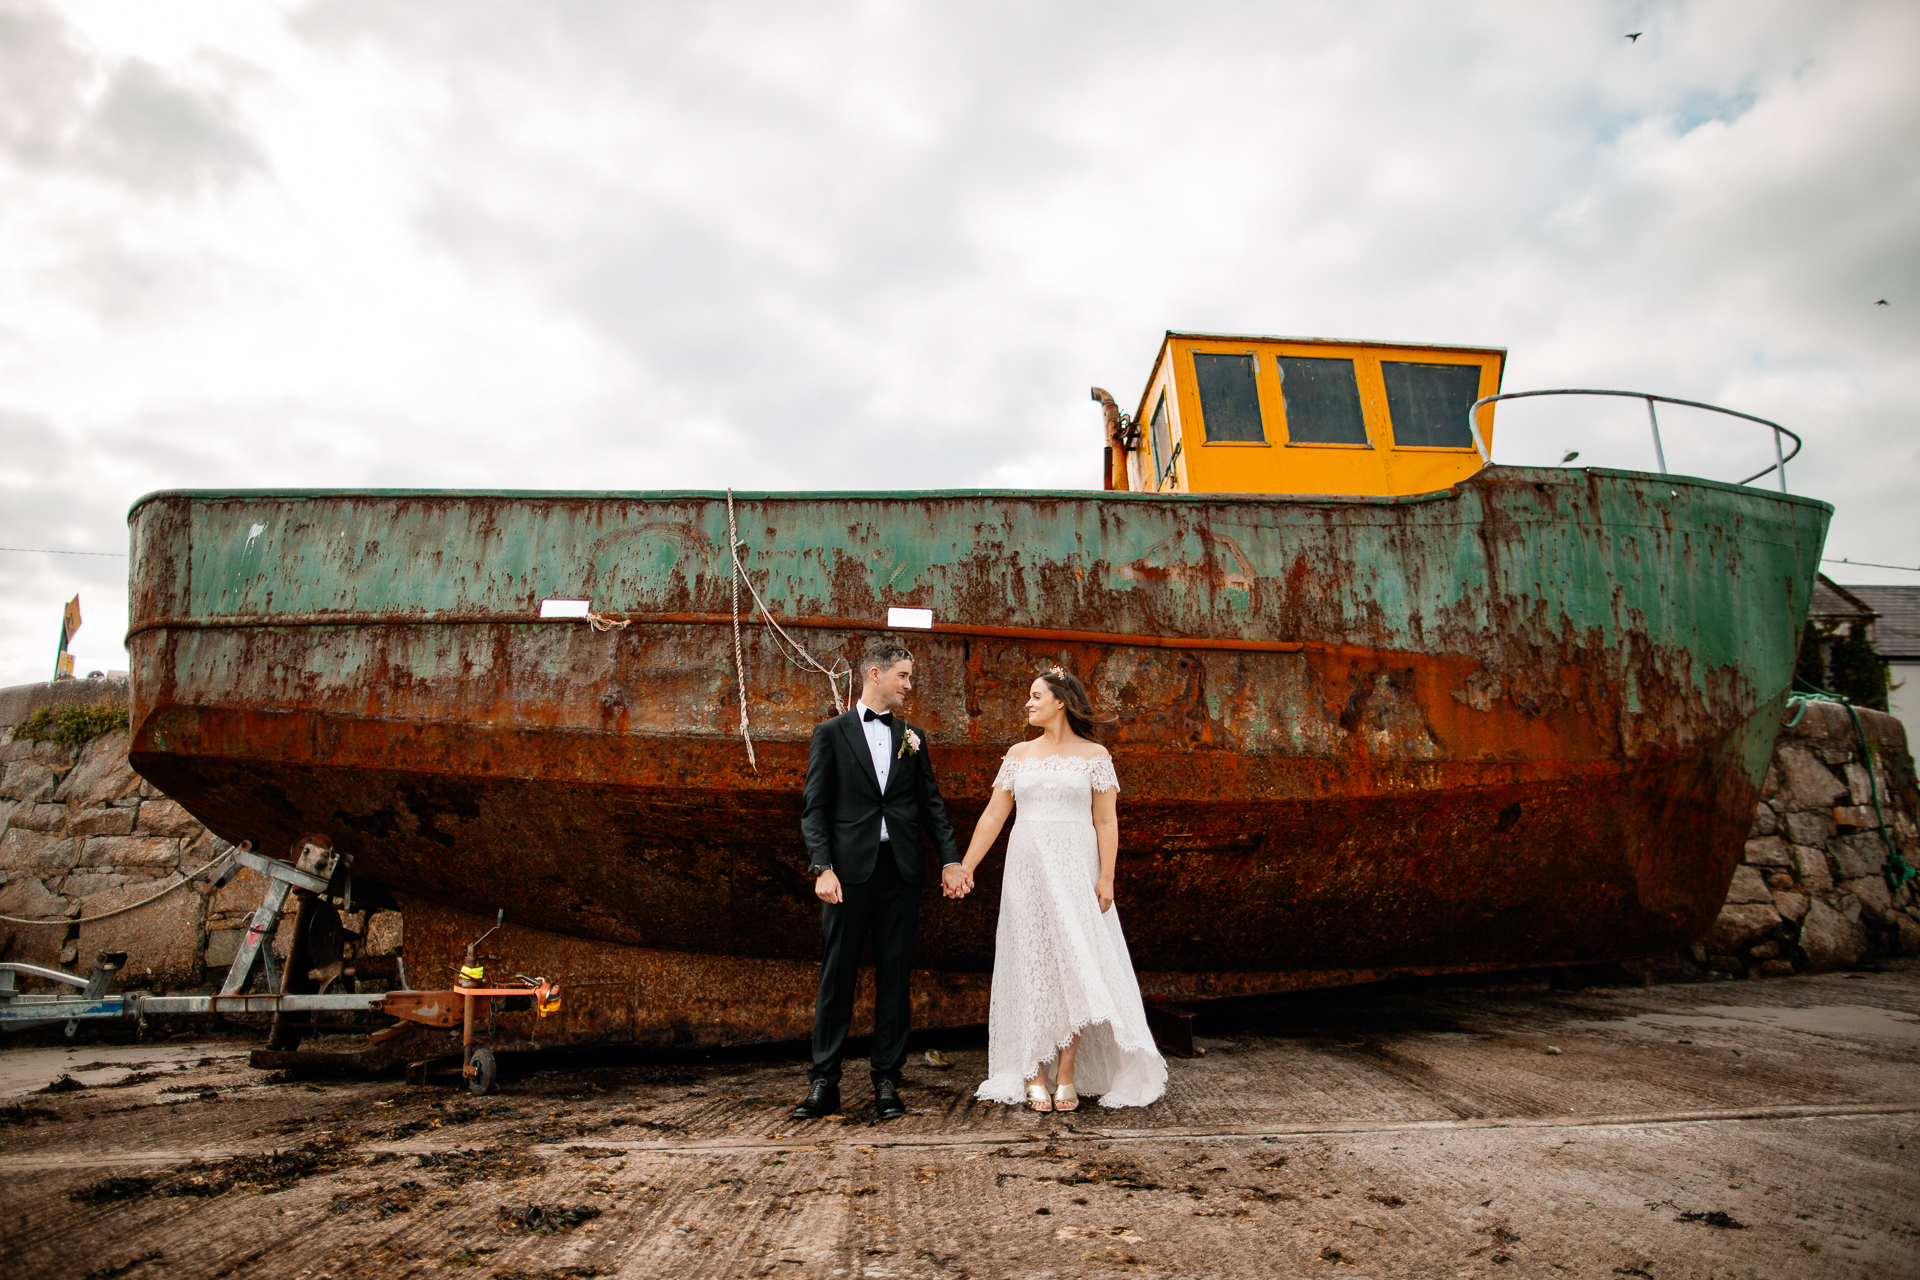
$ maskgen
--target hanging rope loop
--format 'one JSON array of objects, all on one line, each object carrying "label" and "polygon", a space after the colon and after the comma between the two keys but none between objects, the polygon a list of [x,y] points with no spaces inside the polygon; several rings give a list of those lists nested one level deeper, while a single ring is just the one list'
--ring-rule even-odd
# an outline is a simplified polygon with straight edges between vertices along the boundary
[{"label": "hanging rope loop", "polygon": [[24,925],[73,925],[93,923],[135,911],[152,903],[186,885],[229,859],[232,853],[231,848],[189,873],[175,869],[171,874],[180,878],[150,896],[125,906],[93,916],[85,917],[62,917],[38,919],[0,915],[0,921]]},{"label": "hanging rope loop", "polygon": [[[740,588],[744,585],[762,620],[776,637],[776,647],[791,665],[818,673],[826,680],[836,713],[844,713],[853,698],[854,667],[843,658],[835,658],[831,666],[825,665],[780,626],[749,576],[741,559],[741,550],[746,544],[738,538],[733,492],[730,487],[727,492],[728,527],[732,576],[732,620],[738,691],[741,707],[741,730],[747,749],[750,766],[754,766],[754,750],[749,731],[740,609]],[[840,686],[842,676],[846,682],[846,692],[843,697]]]}]

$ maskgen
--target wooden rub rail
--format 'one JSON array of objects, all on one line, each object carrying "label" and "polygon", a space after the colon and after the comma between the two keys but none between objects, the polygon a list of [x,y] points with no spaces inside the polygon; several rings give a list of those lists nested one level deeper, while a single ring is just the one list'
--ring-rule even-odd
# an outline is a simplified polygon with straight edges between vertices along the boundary
[{"label": "wooden rub rail", "polygon": [[[1227,637],[1184,637],[936,622],[929,628],[900,628],[869,620],[831,617],[778,617],[771,619],[786,627],[857,631],[927,630],[934,634],[974,636],[1065,643],[1085,643],[1175,649],[1292,653],[1308,649],[1307,642],[1262,640]],[[338,626],[342,627],[565,624],[579,619],[542,618],[536,613],[490,613],[474,612],[398,613],[332,611],[324,612],[152,618],[136,621],[126,639],[154,630],[207,630]],[[718,612],[605,615],[607,619],[645,626],[698,625],[732,625],[734,615]]]}]

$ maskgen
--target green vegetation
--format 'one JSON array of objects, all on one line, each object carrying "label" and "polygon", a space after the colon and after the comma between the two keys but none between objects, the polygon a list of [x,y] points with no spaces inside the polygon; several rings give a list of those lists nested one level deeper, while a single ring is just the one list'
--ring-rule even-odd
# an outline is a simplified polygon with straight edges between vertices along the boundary
[{"label": "green vegetation", "polygon": [[14,740],[46,741],[77,747],[98,737],[129,725],[128,711],[124,705],[107,703],[40,708],[14,729]]},{"label": "green vegetation", "polygon": [[1829,689],[1858,705],[1883,711],[1887,710],[1888,664],[1877,654],[1862,623],[1856,622],[1850,625],[1845,636],[1836,636],[1830,641],[1828,655]]},{"label": "green vegetation", "polygon": [[1796,663],[1794,679],[1795,688],[1834,693],[1859,706],[1885,711],[1890,685],[1888,664],[1875,652],[1864,623],[1851,622],[1843,634],[1836,623],[1815,624],[1811,619],[1805,625]]},{"label": "green vegetation", "polygon": [[1804,625],[1796,662],[1794,681],[1796,686],[1811,690],[1826,689],[1826,676],[1823,638],[1813,622],[1809,619]]}]

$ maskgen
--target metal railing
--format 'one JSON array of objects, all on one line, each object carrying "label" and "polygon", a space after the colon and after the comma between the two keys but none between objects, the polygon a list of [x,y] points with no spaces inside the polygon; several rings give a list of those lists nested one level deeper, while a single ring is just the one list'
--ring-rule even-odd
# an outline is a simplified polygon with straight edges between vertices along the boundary
[{"label": "metal railing", "polygon": [[[1800,452],[1803,442],[1796,433],[1774,422],[1752,415],[1710,404],[1649,393],[1591,389],[1553,389],[1489,395],[1476,400],[1469,410],[1469,425],[1475,445],[1484,462],[1491,464],[1490,452],[1481,434],[1477,420],[1478,408],[1497,401],[1530,397],[1571,395],[1620,397],[1645,400],[1647,406],[1657,464],[1661,474],[1668,474],[1655,406],[1656,402],[1698,408],[1758,423],[1772,429],[1776,455],[1776,463],[1738,482],[1745,485],[1771,472],[1778,471],[1780,491],[1787,492],[1785,464]],[[1783,451],[1781,435],[1792,438],[1794,447],[1791,452]]]}]

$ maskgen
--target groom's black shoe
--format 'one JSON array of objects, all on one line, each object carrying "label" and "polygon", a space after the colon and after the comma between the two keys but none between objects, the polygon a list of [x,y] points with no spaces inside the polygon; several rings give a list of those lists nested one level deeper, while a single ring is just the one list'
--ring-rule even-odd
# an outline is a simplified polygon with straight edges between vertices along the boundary
[{"label": "groom's black shoe", "polygon": [[811,1085],[808,1095],[793,1111],[793,1118],[803,1120],[818,1119],[840,1111],[840,1098],[837,1086],[825,1081],[816,1081]]},{"label": "groom's black shoe", "polygon": [[890,1080],[882,1080],[874,1085],[874,1098],[877,1115],[881,1119],[889,1119],[905,1115],[908,1110],[899,1096],[897,1084]]}]

